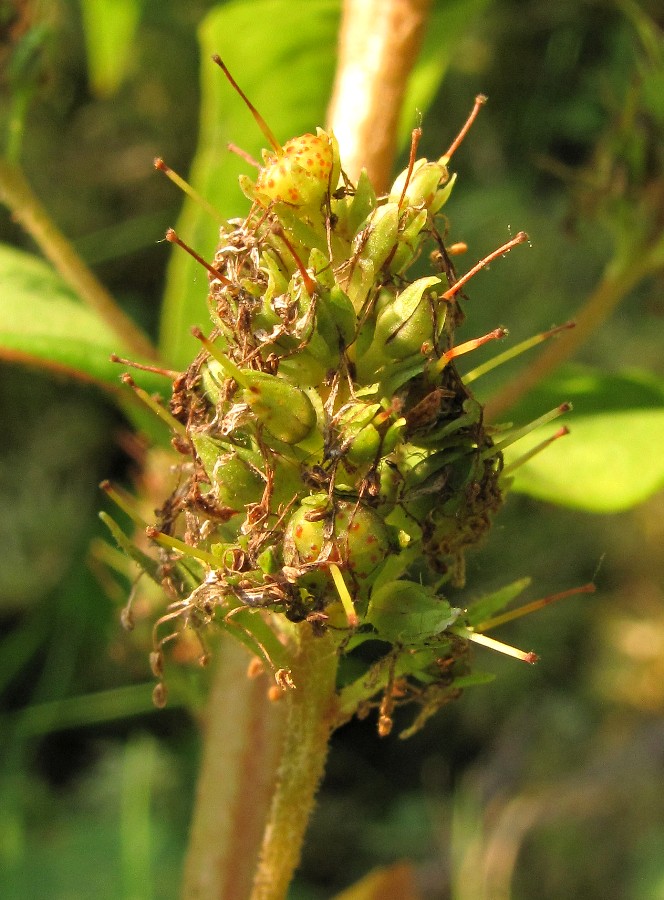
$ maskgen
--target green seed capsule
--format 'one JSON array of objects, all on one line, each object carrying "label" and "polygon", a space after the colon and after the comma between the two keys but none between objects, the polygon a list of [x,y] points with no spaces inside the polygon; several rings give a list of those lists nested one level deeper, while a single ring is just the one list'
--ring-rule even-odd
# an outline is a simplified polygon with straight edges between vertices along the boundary
[{"label": "green seed capsule", "polygon": [[305,392],[284,378],[257,371],[239,368],[229,360],[220,355],[208,361],[208,369],[213,379],[219,382],[222,375],[234,379],[242,388],[242,400],[249,405],[253,414],[274,437],[287,444],[297,444],[310,434],[317,422],[316,413],[312,404]]},{"label": "green seed capsule", "polygon": [[[336,506],[332,538],[333,546],[331,554],[323,563],[335,563],[349,570],[359,582],[368,579],[389,554],[391,547],[388,529],[379,514],[370,507],[348,501],[340,501]],[[285,562],[289,565],[316,562],[324,548],[325,540],[324,533],[326,518],[308,521],[315,508],[325,517],[326,495],[318,495],[318,499],[312,498],[303,502],[290,519],[287,527],[284,545],[285,549]]]}]

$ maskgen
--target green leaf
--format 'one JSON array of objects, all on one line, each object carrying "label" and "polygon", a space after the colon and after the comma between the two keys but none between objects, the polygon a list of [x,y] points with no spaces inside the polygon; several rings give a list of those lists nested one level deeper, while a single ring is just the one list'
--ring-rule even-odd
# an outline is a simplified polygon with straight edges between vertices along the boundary
[{"label": "green leaf", "polygon": [[[520,424],[565,401],[571,401],[574,409],[563,418],[571,433],[516,470],[512,489],[543,500],[592,512],[605,513],[625,510],[645,500],[664,486],[664,384],[653,376],[638,372],[610,374],[579,366],[567,366],[532,392],[526,401],[511,412],[513,421]],[[559,422],[530,434],[510,447],[505,453],[506,465],[556,431]]]},{"label": "green leaf", "polygon": [[124,79],[132,56],[135,36],[141,12],[141,0],[81,0],[81,8],[87,54],[89,79],[92,89],[98,96],[107,97],[113,95]]},{"label": "green leaf", "polygon": [[[0,279],[3,289],[0,295],[0,357],[10,361],[29,362],[112,388],[117,393],[120,389],[119,378],[123,371],[122,367],[110,361],[110,353],[125,351],[117,335],[111,331],[98,315],[81,301],[50,266],[35,256],[0,244]],[[158,375],[136,370],[135,381],[147,390],[166,394],[171,390],[168,380]]]},{"label": "green leaf", "polygon": [[[261,112],[279,141],[284,141],[323,125],[334,72],[340,9],[339,0],[314,0],[294,6],[291,0],[238,0],[214,8],[203,22],[199,34],[202,52],[202,98],[199,143],[191,177],[192,184],[225,218],[247,214],[248,202],[239,189],[238,176],[242,173],[254,175],[249,165],[228,150],[227,145],[231,141],[260,161],[260,149],[268,144],[249,112],[210,57],[218,52],[251,100]],[[191,326],[207,322],[207,273],[193,260],[176,247],[169,269],[160,343],[164,356],[176,365],[186,365],[201,348],[189,333]],[[207,213],[187,199],[177,228],[179,235],[207,259],[213,257],[219,229]]]},{"label": "green leaf", "polygon": [[439,634],[457,619],[460,610],[451,608],[448,602],[430,589],[417,583],[403,580],[389,583],[373,591],[367,613],[366,620],[376,628],[378,639],[393,643],[404,643],[410,645],[420,645]]},{"label": "green leaf", "polygon": [[481,598],[469,606],[465,617],[469,625],[475,626],[495,615],[503,609],[526,589],[532,581],[528,576],[514,582],[492,593]]}]

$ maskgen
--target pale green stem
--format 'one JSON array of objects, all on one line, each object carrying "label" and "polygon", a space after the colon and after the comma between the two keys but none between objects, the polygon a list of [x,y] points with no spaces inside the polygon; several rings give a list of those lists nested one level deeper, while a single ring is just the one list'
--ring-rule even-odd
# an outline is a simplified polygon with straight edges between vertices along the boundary
[{"label": "pale green stem", "polygon": [[277,784],[266,829],[251,900],[284,900],[291,880],[300,860],[304,838],[326,761],[330,736],[338,722],[337,698],[335,686],[338,661],[337,641],[329,632],[322,636],[315,636],[309,623],[303,622],[299,627],[299,646],[290,671],[294,685],[283,702],[288,703],[288,714]]},{"label": "pale green stem", "polygon": [[149,339],[121,309],[110,294],[84,263],[71,244],[52,221],[46,210],[37,198],[20,168],[0,158],[0,199],[10,210],[14,218],[34,240],[59,273],[80,298],[91,307],[117,336],[122,347],[140,357],[154,359],[156,351]]}]

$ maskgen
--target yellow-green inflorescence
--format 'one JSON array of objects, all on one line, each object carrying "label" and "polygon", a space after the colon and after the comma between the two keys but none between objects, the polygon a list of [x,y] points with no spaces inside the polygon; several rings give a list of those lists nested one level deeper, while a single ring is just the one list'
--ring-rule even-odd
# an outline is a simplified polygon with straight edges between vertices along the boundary
[{"label": "yellow-green inflorescence", "polygon": [[[457,278],[436,219],[453,186],[445,157],[433,162],[413,159],[386,196],[378,197],[364,172],[353,185],[343,173],[335,137],[318,129],[266,154],[255,184],[243,177],[241,184],[252,205],[247,217],[223,226],[210,274],[209,307],[212,325],[194,362],[175,382],[170,409],[179,426],[173,443],[183,456],[181,481],[149,535],[163,549],[158,573],[174,601],[161,621],[202,631],[209,623],[230,626],[287,688],[287,634],[294,622],[338,637],[341,692],[349,711],[380,704],[382,731],[388,731],[393,703],[418,700],[427,715],[471,681],[467,649],[475,622],[469,613],[453,607],[444,594],[464,584],[464,552],[482,539],[501,503],[501,456],[483,419],[482,407],[463,382],[454,364],[454,333],[462,319]],[[429,274],[411,281],[410,268],[429,254]],[[163,639],[154,643],[153,668],[161,680]],[[516,594],[516,589],[498,601],[484,603],[483,616]],[[371,653],[363,655],[358,646],[372,641]]]}]

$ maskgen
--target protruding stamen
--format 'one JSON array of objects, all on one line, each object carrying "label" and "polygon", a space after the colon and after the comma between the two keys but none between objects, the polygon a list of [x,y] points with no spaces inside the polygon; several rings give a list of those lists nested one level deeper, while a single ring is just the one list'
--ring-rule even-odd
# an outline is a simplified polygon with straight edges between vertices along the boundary
[{"label": "protruding stamen", "polygon": [[497,449],[501,451],[543,425],[547,424],[562,415],[568,412],[572,409],[572,404],[567,402],[546,413],[524,426],[511,432],[506,438],[496,444],[487,451],[487,455],[493,455]]},{"label": "protruding stamen", "polygon": [[272,231],[282,240],[288,249],[301,275],[304,285],[310,298],[312,297],[316,287],[316,282],[309,274],[305,266],[281,227],[277,226]]},{"label": "protruding stamen", "polygon": [[569,434],[569,430],[565,425],[550,437],[542,441],[521,456],[514,460],[508,465],[504,466],[501,472],[501,476],[510,475],[517,469],[526,463],[535,456],[550,446],[555,441]]},{"label": "protruding stamen", "polygon": [[224,225],[225,221],[220,215],[218,211],[184,179],[176,172],[167,165],[160,157],[154,159],[154,168],[164,173],[169,179],[173,183],[180,189],[193,201],[203,209],[220,225]]},{"label": "protruding stamen", "polygon": [[523,605],[515,609],[494,617],[474,626],[476,631],[483,632],[499,626],[541,609],[557,601],[576,595],[594,593],[596,589],[595,584],[591,582],[582,586],[566,590],[531,602]]},{"label": "protruding stamen", "polygon": [[142,402],[149,408],[177,434],[181,437],[188,438],[185,426],[180,422],[167,410],[144,390],[137,385],[129,374],[126,373],[121,376],[121,381],[133,390]]},{"label": "protruding stamen", "polygon": [[470,340],[451,348],[442,355],[433,367],[436,372],[441,372],[452,359],[472,351],[489,342],[495,339],[502,339],[508,334],[508,330],[502,327],[500,327],[479,338]]},{"label": "protruding stamen", "polygon": [[210,553],[200,548],[193,547],[180,540],[162,532],[155,526],[147,526],[145,530],[146,536],[156,543],[165,548],[179,552],[200,562],[206,563],[214,568],[218,567],[219,561]]},{"label": "protruding stamen", "polygon": [[212,59],[222,70],[233,87],[242,99],[252,114],[259,127],[277,155],[282,156],[284,151],[265,121],[253,104],[239,86],[222,60],[216,53]]},{"label": "protruding stamen", "polygon": [[486,103],[488,98],[483,93],[476,96],[473,108],[468,118],[459,133],[450,146],[448,150],[440,159],[441,165],[447,165],[455,152],[463,141],[478,114],[481,107]]},{"label": "protruding stamen", "polygon": [[117,486],[113,485],[110,481],[105,479],[100,483],[99,487],[135,524],[142,528],[147,527],[147,524],[140,514],[137,507],[135,498],[125,491]]},{"label": "protruding stamen", "polygon": [[460,627],[454,627],[449,630],[460,637],[530,664],[535,664],[540,658],[532,651],[526,652],[505,643],[476,632],[472,629]]},{"label": "protruding stamen", "polygon": [[571,321],[564,324],[535,335],[519,343],[491,359],[464,375],[464,383],[468,384],[499,366],[517,357],[522,353],[555,336],[564,331],[575,327],[575,322]]},{"label": "protruding stamen", "polygon": [[109,356],[110,362],[117,363],[143,371],[151,372],[155,374],[161,375],[173,381],[180,377],[181,373],[161,367],[153,365],[148,365],[140,363],[121,357],[114,353]]},{"label": "protruding stamen", "polygon": [[200,328],[194,326],[191,330],[192,335],[201,342],[211,356],[219,363],[227,377],[232,378],[241,385],[245,385],[241,370],[217,348],[211,340],[204,335]]},{"label": "protruding stamen", "polygon": [[351,597],[340,570],[336,564],[330,564],[329,569],[346,615],[349,627],[353,628],[358,625],[359,620]]},{"label": "protruding stamen", "polygon": [[174,229],[170,228],[166,231],[165,236],[166,240],[182,248],[210,273],[213,278],[228,286],[232,284],[230,280],[224,276],[213,266],[205,260],[194,250],[181,239],[177,234]]},{"label": "protruding stamen", "polygon": [[262,168],[262,165],[245,150],[232,142],[227,143],[227,149],[232,153],[240,158],[248,164],[259,170]]},{"label": "protruding stamen", "polygon": [[417,149],[422,135],[422,128],[414,128],[411,134],[411,142],[408,169],[403,188],[398,203],[399,210],[400,209],[410,182],[416,158]]},{"label": "protruding stamen", "polygon": [[528,240],[528,235],[524,232],[519,232],[514,238],[495,250],[486,257],[481,260],[470,270],[464,275],[442,295],[442,299],[447,300],[451,300],[468,281],[478,272],[489,264],[495,259],[507,253],[514,247]]}]

